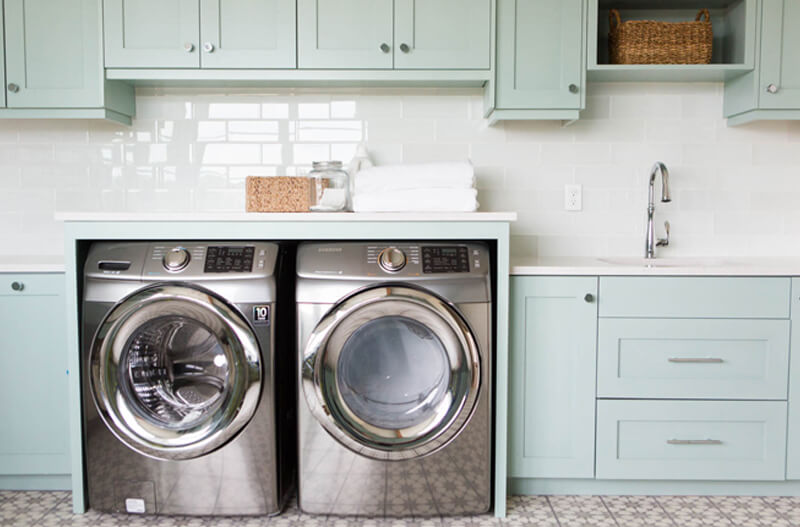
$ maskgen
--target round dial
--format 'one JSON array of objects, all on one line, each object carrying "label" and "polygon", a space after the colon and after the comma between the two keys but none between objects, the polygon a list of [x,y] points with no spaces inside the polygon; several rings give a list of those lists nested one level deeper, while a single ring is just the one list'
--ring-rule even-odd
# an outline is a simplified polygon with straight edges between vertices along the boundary
[{"label": "round dial", "polygon": [[406,265],[407,259],[405,253],[400,249],[393,247],[389,247],[382,251],[379,256],[379,264],[382,269],[389,272],[398,272]]},{"label": "round dial", "polygon": [[173,272],[179,271],[186,267],[190,260],[190,253],[185,249],[181,247],[175,247],[166,253],[163,258],[163,265],[166,270]]}]

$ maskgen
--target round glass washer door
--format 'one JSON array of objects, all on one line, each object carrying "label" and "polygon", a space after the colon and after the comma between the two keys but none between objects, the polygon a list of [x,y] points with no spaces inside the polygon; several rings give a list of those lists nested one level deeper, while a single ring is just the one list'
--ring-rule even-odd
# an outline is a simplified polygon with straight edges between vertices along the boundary
[{"label": "round glass washer door", "polygon": [[428,455],[445,446],[459,434],[473,412],[480,387],[480,357],[477,343],[469,326],[457,310],[436,295],[419,288],[402,285],[383,285],[358,292],[338,303],[320,321],[310,336],[304,352],[303,385],[306,400],[313,415],[330,434],[342,444],[361,455],[382,460],[402,460]]},{"label": "round glass washer door", "polygon": [[97,330],[89,357],[92,395],[102,419],[117,438],[133,449],[150,457],[173,460],[195,458],[211,452],[231,440],[249,421],[255,412],[260,395],[262,368],[258,342],[248,323],[235,309],[211,292],[188,284],[159,284],[138,291],[124,299],[111,310]]}]

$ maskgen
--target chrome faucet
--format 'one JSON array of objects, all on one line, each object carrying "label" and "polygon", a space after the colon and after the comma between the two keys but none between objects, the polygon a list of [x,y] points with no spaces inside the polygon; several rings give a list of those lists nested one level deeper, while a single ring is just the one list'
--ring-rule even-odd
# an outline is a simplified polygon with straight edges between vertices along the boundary
[{"label": "chrome faucet", "polygon": [[657,173],[661,173],[662,187],[661,203],[669,203],[671,199],[669,187],[669,173],[667,167],[661,162],[656,162],[651,170],[649,180],[647,218],[646,237],[645,258],[650,259],[655,258],[655,246],[665,246],[669,245],[670,223],[665,221],[666,238],[655,240],[654,216],[655,209],[654,198],[654,185]]}]

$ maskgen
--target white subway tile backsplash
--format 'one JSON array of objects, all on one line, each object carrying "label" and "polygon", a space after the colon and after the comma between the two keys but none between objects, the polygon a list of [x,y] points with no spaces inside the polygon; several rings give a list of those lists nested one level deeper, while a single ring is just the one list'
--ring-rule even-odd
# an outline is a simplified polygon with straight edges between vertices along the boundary
[{"label": "white subway tile backsplash", "polygon": [[[483,97],[480,89],[380,89],[291,90],[142,88],[137,94],[137,117],[130,128],[101,121],[0,121],[0,232],[6,242],[0,251],[33,253],[62,251],[62,226],[51,219],[54,211],[243,211],[246,176],[293,175],[309,171],[311,162],[336,158],[348,163],[360,141],[366,142],[376,164],[470,159],[475,167],[481,210],[517,210],[520,220],[512,226],[512,251],[517,255],[562,256],[641,255],[649,170],[655,161],[664,161],[670,169],[674,202],[658,206],[656,220],[660,234],[664,219],[672,223],[672,242],[661,254],[668,256],[800,255],[800,155],[800,123],[764,121],[730,129],[722,118],[722,84],[641,83],[588,85],[587,108],[572,125],[551,121],[508,121],[489,126],[483,115]],[[581,212],[563,211],[564,184],[582,184],[584,206]]]}]

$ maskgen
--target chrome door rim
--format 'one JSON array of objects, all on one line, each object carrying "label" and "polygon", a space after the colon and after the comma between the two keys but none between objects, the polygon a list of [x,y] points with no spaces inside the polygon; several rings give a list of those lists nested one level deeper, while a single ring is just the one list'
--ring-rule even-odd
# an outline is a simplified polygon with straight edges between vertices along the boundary
[{"label": "chrome door rim", "polygon": [[[190,284],[174,283],[149,286],[128,296],[112,308],[98,327],[92,342],[89,358],[91,393],[98,412],[106,425],[117,438],[133,450],[150,457],[170,460],[191,459],[211,452],[228,442],[240,432],[254,415],[260,395],[262,380],[262,369],[260,348],[255,335],[246,320],[233,308],[213,293]],[[185,429],[173,430],[161,427],[144,417],[126,397],[119,382],[120,363],[131,335],[146,322],[153,319],[154,310],[160,316],[180,315],[191,319],[195,317],[202,319],[207,329],[216,337],[230,364],[229,389],[219,407],[198,425]]]},{"label": "chrome door rim", "polygon": [[[384,284],[360,290],[341,301],[328,311],[311,333],[303,354],[302,375],[303,392],[310,411],[325,430],[344,446],[361,455],[375,459],[391,461],[422,457],[438,451],[456,438],[474,412],[481,384],[481,360],[477,342],[467,322],[455,308],[436,295],[421,288],[405,285]],[[341,398],[336,380],[337,360],[348,337],[366,322],[386,316],[395,316],[413,313],[413,318],[422,322],[445,343],[445,349],[450,360],[451,378],[448,388],[448,405],[437,408],[434,419],[429,419],[422,428],[416,426],[406,429],[385,429],[370,424],[359,418]]]}]

